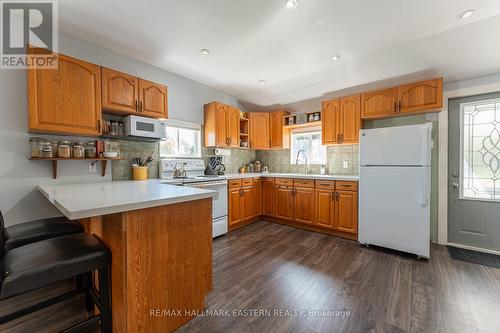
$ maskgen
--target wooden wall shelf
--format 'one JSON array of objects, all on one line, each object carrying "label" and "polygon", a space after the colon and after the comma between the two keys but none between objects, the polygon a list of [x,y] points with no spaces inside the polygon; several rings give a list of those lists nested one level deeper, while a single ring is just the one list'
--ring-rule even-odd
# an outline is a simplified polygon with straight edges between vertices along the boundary
[{"label": "wooden wall shelf", "polygon": [[125,160],[125,158],[122,158],[118,157],[116,158],[30,158],[30,160],[49,161],[53,162],[52,163],[52,169],[53,179],[57,179],[57,167],[58,161],[66,161],[64,160],[71,161],[102,161],[101,168],[101,174],[103,178],[106,174],[106,170],[108,161],[112,161]]}]

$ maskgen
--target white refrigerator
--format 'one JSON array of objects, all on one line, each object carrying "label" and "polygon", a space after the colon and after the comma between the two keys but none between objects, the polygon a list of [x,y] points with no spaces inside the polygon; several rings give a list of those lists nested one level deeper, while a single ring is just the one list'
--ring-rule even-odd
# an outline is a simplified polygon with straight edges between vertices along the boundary
[{"label": "white refrigerator", "polygon": [[432,122],[427,124],[362,130],[360,134],[359,217],[359,242],[366,245],[370,244],[414,254],[420,257],[429,258],[430,252],[430,193],[431,171],[431,138]]}]

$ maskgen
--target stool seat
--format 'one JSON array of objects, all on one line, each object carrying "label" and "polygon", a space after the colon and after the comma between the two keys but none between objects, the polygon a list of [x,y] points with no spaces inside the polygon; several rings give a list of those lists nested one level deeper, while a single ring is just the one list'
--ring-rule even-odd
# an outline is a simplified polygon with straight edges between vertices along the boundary
[{"label": "stool seat", "polygon": [[3,277],[0,292],[0,300],[54,283],[89,271],[109,265],[111,256],[107,248],[94,237],[87,234],[80,233],[72,235],[48,239],[16,248],[6,252],[0,262],[0,272]]},{"label": "stool seat", "polygon": [[83,233],[84,229],[79,223],[71,221],[64,217],[57,217],[53,218],[49,218],[13,225],[4,229],[4,242],[5,251],[9,251],[15,248],[32,243],[51,238],[78,233]]}]

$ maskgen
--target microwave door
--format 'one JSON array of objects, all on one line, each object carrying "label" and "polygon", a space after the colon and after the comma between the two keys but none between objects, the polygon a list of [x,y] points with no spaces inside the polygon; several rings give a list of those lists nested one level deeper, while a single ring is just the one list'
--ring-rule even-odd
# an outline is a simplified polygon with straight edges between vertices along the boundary
[{"label": "microwave door", "polygon": [[135,131],[142,136],[153,137],[155,137],[156,129],[156,127],[154,123],[141,121],[137,121],[136,123],[135,121]]}]

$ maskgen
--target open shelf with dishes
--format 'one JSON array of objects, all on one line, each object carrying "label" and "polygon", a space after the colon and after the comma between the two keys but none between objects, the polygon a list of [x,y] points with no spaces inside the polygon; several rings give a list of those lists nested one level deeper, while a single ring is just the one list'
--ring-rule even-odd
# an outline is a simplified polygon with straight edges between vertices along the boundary
[{"label": "open shelf with dishes", "polygon": [[249,141],[250,123],[248,118],[244,117],[240,117],[239,142],[240,148],[247,149],[249,149]]}]

